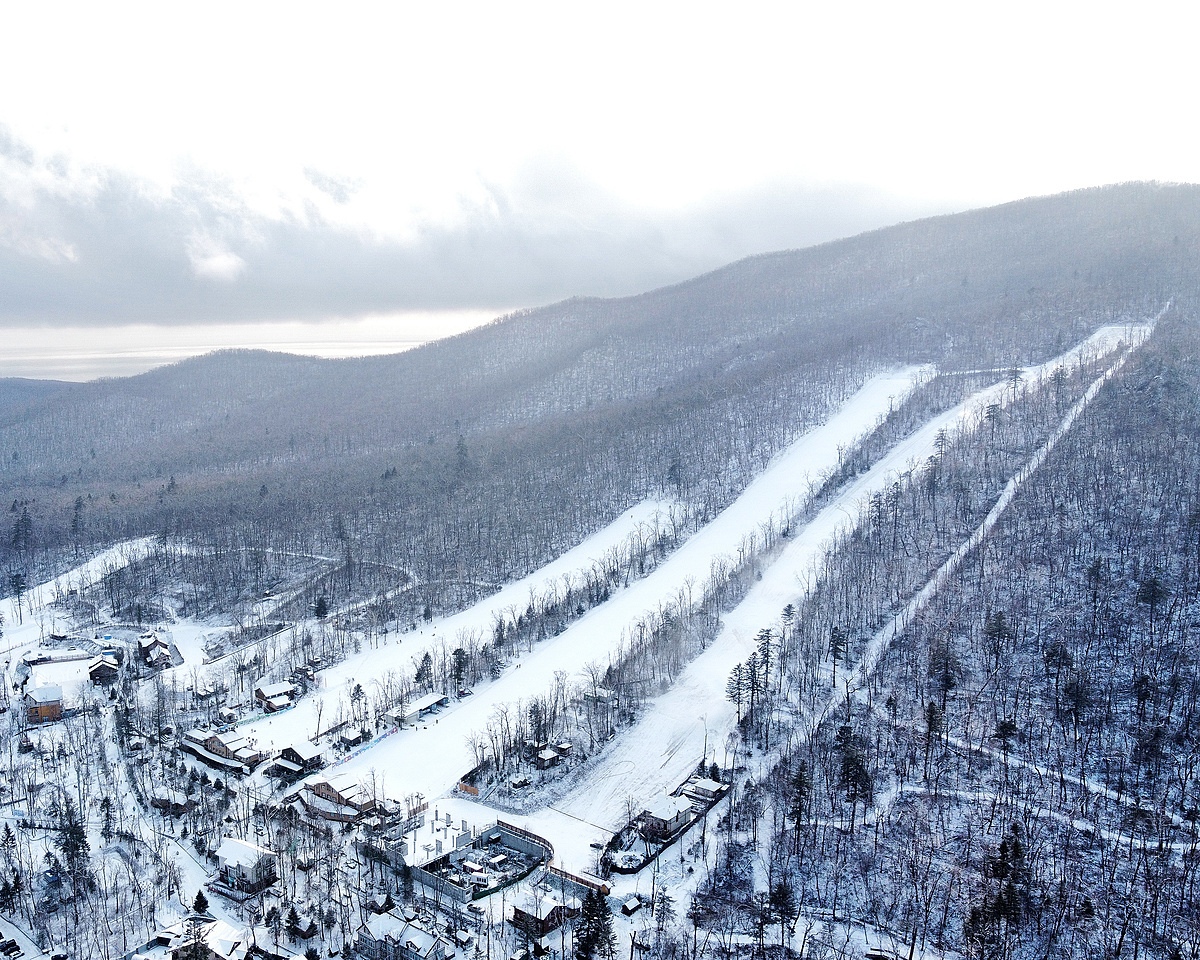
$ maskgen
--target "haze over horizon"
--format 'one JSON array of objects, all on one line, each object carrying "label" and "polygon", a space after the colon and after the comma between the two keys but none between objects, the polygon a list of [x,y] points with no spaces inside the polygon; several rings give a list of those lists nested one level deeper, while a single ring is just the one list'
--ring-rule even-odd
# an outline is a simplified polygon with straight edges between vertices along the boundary
[{"label": "haze over horizon", "polygon": [[241,345],[348,352],[387,351],[453,333],[511,310],[579,295],[624,296],[679,281],[748,255],[818,243],[909,219],[1123,180],[1200,181],[1198,136],[1188,124],[1190,12],[1151,4],[1134,20],[1075,5],[1006,7],[1003,17],[940,3],[901,9],[877,3],[823,11],[752,8],[732,18],[696,5],[610,6],[602,17],[545,3],[507,10],[482,5],[424,10],[353,8],[333,22],[316,6],[219,4],[167,10],[146,3],[101,10],[77,3],[14,10],[0,69],[0,89],[22,93],[0,99],[0,292],[0,374],[76,378],[129,372],[205,349]]}]

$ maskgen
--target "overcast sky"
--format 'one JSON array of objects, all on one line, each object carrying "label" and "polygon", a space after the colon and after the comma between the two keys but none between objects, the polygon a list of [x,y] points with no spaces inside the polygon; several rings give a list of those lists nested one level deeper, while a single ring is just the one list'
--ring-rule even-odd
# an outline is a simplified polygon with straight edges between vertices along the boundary
[{"label": "overcast sky", "polygon": [[222,4],[12,4],[0,29],[0,327],[354,319],[368,316],[489,314],[578,294],[623,295],[672,282],[751,253],[802,246],[915,217],[1125,179],[1200,181],[1194,53],[1197,19],[1181,5],[890,3],[650,4]]}]

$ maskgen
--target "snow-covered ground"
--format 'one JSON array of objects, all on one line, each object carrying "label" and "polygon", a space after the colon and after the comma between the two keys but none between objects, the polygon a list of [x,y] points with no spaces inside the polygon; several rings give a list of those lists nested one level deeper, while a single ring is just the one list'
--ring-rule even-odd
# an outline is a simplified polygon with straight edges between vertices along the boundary
[{"label": "snow-covered ground", "polygon": [[626,511],[610,524],[543,567],[464,610],[412,632],[390,635],[382,646],[348,656],[345,660],[321,671],[321,687],[288,712],[241,725],[243,731],[257,739],[260,746],[280,749],[314,733],[318,709],[324,709],[322,727],[329,727],[335,712],[335,705],[359,682],[368,690],[372,681],[392,671],[412,671],[424,653],[444,641],[456,646],[462,636],[490,637],[498,616],[511,617],[525,610],[533,595],[540,594],[567,577],[577,580],[605,555],[634,537],[649,539],[668,524],[671,502],[650,499]]},{"label": "snow-covered ground", "polygon": [[[55,601],[73,590],[81,592],[99,580],[107,571],[129,564],[144,555],[152,542],[152,538],[146,537],[120,543],[100,553],[77,567],[46,582],[32,587],[21,596],[19,605],[16,597],[0,598],[0,615],[3,633],[0,637],[1,677],[12,683],[12,678],[7,676],[24,654],[36,648],[53,632],[73,633],[73,625],[52,608]],[[50,673],[43,671],[37,683],[62,683],[66,688],[74,682],[71,676],[60,680],[50,678]]]},{"label": "snow-covered ground", "polygon": [[[339,771],[377,779],[383,794],[395,800],[419,792],[455,819],[482,825],[498,815],[483,804],[448,794],[474,761],[468,738],[485,730],[495,710],[547,690],[560,672],[575,682],[588,662],[606,662],[644,617],[677,596],[701,597],[716,558],[738,559],[739,550],[769,522],[781,527],[808,500],[848,447],[932,372],[914,367],[872,379],[831,418],[782,452],[730,507],[684,543],[656,569],[578,619],[565,631],[538,644],[498,679],[419,725],[385,737],[341,765]],[[686,779],[702,757],[727,763],[726,742],[735,727],[735,708],[725,697],[725,681],[734,666],[748,657],[762,627],[777,628],[783,607],[801,598],[833,537],[857,520],[864,502],[929,457],[943,431],[949,436],[980,417],[989,405],[1009,403],[1014,393],[1008,382],[987,387],[956,407],[930,420],[842,489],[806,525],[795,527],[741,603],[725,615],[723,630],[668,691],[651,701],[637,724],[623,732],[554,805],[528,815],[498,814],[551,840],[559,864],[578,873],[594,869],[598,844],[635,808]],[[422,653],[444,640],[455,645],[461,636],[489,636],[497,617],[525,609],[531,597],[568,577],[577,577],[632,536],[648,539],[667,522],[671,503],[650,501],[639,505],[545,567],[464,611],[411,633],[390,636],[387,645],[361,652],[322,672],[323,685],[295,709],[242,725],[263,749],[279,749],[313,733],[318,702],[323,699],[327,726],[335,705],[356,682],[366,686],[390,670],[409,669]],[[120,544],[64,575],[26,592],[19,610],[13,597],[0,602],[5,627],[0,652],[10,666],[59,626],[49,606],[56,597],[95,581],[105,570],[143,555],[149,538]],[[1143,339],[1152,327],[1108,326],[1056,359],[1021,371],[1025,383],[1041,383],[1059,368]],[[185,661],[173,670],[191,680],[204,666],[204,641],[218,624],[182,619],[166,631]],[[69,687],[80,681],[81,661],[37,666],[36,681]],[[176,847],[185,890],[199,886],[205,872],[185,846]],[[694,831],[662,859],[684,878]],[[634,890],[643,882],[635,876],[619,885]]]},{"label": "snow-covered ground", "polygon": [[96,555],[84,563],[49,581],[31,588],[22,595],[20,610],[15,597],[0,599],[0,614],[3,618],[5,634],[4,639],[7,649],[18,638],[50,630],[54,624],[48,607],[56,598],[73,590],[80,590],[97,581],[107,570],[127,565],[145,554],[152,541],[150,536],[120,543]]}]

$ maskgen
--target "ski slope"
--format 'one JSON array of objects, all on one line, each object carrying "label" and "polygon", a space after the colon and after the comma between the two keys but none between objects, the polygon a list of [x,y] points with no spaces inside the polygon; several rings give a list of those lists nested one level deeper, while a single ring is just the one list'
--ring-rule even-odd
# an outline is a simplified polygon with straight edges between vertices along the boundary
[{"label": "ski slope", "polygon": [[[560,634],[542,642],[497,680],[420,725],[389,735],[339,767],[339,772],[355,773],[365,780],[373,774],[385,795],[397,800],[415,792],[434,799],[453,789],[463,774],[476,764],[467,740],[487,727],[496,708],[548,690],[560,670],[573,682],[590,661],[605,663],[640,619],[691,586],[699,597],[710,575],[714,557],[734,556],[747,538],[758,534],[763,524],[784,520],[838,463],[841,449],[869,429],[931,372],[926,368],[909,368],[872,378],[825,423],[806,434],[782,452],[733,504],[690,538],[652,572],[581,617]],[[259,746],[281,747],[312,731],[311,713],[302,705],[288,715],[272,717],[241,728],[257,737]]]},{"label": "ski slope", "polygon": [[[803,528],[795,530],[789,543],[737,607],[723,617],[725,626],[714,642],[689,665],[671,689],[653,701],[635,726],[625,731],[574,789],[550,809],[529,817],[511,818],[550,839],[568,869],[586,869],[594,856],[588,845],[603,826],[610,830],[623,821],[630,797],[640,804],[662,792],[672,790],[695,770],[702,755],[725,762],[725,742],[736,726],[735,706],[724,697],[728,674],[755,649],[755,636],[764,627],[777,628],[783,607],[802,596],[834,535],[855,524],[870,495],[886,490],[899,476],[932,455],[940,432],[951,436],[977,419],[990,404],[1010,402],[1012,391],[1006,383],[985,388],[950,410],[935,417],[880,458],[871,469],[848,485]],[[1042,383],[1058,369],[1076,364],[1085,356],[1105,354],[1125,343],[1142,341],[1151,327],[1104,327],[1061,356],[1021,371],[1026,383]]]}]

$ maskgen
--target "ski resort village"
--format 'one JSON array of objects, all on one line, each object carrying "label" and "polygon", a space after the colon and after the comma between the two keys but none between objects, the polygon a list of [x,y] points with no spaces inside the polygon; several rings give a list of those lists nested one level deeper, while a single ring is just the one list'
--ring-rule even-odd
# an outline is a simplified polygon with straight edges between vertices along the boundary
[{"label": "ski resort village", "polygon": [[[40,583],[20,583],[1,606],[0,950],[8,960],[87,957],[156,960],[328,957],[407,960],[773,955],[955,957],[968,911],[996,895],[943,865],[930,829],[957,837],[984,831],[978,816],[1003,817],[1001,847],[980,839],[992,876],[1028,855],[1037,831],[1071,827],[1122,850],[1150,842],[1128,814],[1139,802],[1132,791],[1075,765],[1070,783],[1094,804],[1069,816],[1011,803],[1012,783],[1068,773],[1039,767],[1020,746],[1048,733],[995,727],[990,713],[949,729],[955,687],[968,682],[965,653],[901,668],[906,630],[937,616],[939,598],[965,571],[1102,388],[1155,334],[1153,320],[1105,327],[1045,363],[1004,371],[941,372],[928,365],[889,369],[858,380],[719,511],[707,514],[669,495],[636,504],[531,574],[493,587],[458,610],[399,602],[423,595],[420,571],[397,568],[387,592],[355,593],[347,558],[262,548],[270,581],[226,610],[199,612],[189,574],[212,548],[167,535],[125,540]],[[922,550],[905,552],[907,512],[927,507],[936,513]],[[863,540],[900,545],[885,574],[861,568]],[[1169,846],[1196,842],[1183,819],[1158,821]],[[962,801],[932,820],[920,813],[932,789]],[[991,614],[978,633],[1003,646],[1015,627]],[[984,465],[988,481],[968,497],[954,475]],[[879,886],[884,852],[912,875]],[[1077,896],[1064,911],[1100,910]]]}]

